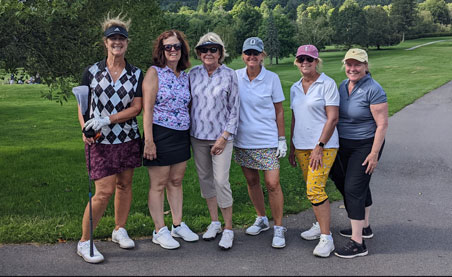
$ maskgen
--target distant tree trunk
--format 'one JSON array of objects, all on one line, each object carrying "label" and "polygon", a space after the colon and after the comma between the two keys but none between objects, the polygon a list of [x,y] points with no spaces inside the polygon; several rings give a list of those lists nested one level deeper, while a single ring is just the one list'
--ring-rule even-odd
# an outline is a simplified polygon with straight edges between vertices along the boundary
[{"label": "distant tree trunk", "polygon": [[275,57],[276,61],[277,66],[279,64],[279,60],[278,57]]},{"label": "distant tree trunk", "polygon": [[271,55],[269,55],[270,61],[270,65],[274,64],[272,63],[273,61],[273,56]]}]

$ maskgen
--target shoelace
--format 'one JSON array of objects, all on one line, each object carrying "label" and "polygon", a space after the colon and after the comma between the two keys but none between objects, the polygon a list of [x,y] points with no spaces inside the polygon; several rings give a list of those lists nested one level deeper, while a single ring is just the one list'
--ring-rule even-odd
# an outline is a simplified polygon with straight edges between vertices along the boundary
[{"label": "shoelace", "polygon": [[282,238],[284,238],[284,233],[287,229],[284,227],[282,228],[275,228],[274,232],[274,236]]}]

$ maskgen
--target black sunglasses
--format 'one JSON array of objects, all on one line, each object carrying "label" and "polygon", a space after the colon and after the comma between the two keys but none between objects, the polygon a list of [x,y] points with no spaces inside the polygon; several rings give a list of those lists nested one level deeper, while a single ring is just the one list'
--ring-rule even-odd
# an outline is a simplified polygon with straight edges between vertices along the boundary
[{"label": "black sunglasses", "polygon": [[298,63],[302,63],[306,60],[307,62],[312,63],[314,60],[314,58],[310,56],[301,56],[297,57],[297,59]]},{"label": "black sunglasses", "polygon": [[207,53],[209,50],[211,53],[215,53],[220,49],[217,47],[201,47],[197,49],[202,53]]},{"label": "black sunglasses", "polygon": [[169,52],[170,51],[171,51],[173,47],[174,49],[174,50],[178,51],[182,48],[182,44],[180,43],[178,43],[174,44],[167,44],[163,45],[164,50]]},{"label": "black sunglasses", "polygon": [[256,50],[252,49],[247,49],[249,50],[245,50],[243,53],[248,56],[257,56],[261,54],[263,52],[260,52]]}]

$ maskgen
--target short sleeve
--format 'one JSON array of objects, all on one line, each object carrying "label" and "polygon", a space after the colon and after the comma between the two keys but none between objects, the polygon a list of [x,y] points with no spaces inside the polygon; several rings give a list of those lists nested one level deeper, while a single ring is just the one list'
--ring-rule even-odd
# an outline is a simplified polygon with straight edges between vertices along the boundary
[{"label": "short sleeve", "polygon": [[82,76],[82,81],[80,85],[85,85],[89,87],[90,85],[90,75],[91,75],[89,71],[90,66],[86,67]]},{"label": "short sleeve", "polygon": [[273,103],[277,103],[281,102],[285,100],[285,98],[281,83],[279,78],[277,74],[271,74],[273,75],[272,86],[272,99]]},{"label": "short sleeve", "polygon": [[332,80],[327,82],[326,83],[325,92],[324,96],[325,102],[325,106],[339,106],[340,102],[340,96],[336,85],[334,81]]},{"label": "short sleeve", "polygon": [[372,87],[369,91],[369,101],[370,105],[373,105],[387,102],[387,97],[385,92],[381,86],[376,82],[374,80],[374,84]]},{"label": "short sleeve", "polygon": [[144,76],[143,78],[143,73],[140,69],[139,71],[139,75],[138,80],[137,87],[134,94],[134,97],[142,97],[142,87]]}]

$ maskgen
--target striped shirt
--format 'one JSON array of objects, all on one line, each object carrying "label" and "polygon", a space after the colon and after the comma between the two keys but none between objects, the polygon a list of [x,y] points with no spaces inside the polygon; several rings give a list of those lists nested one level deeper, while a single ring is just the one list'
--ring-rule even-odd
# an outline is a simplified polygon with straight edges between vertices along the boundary
[{"label": "striped shirt", "polygon": [[230,141],[236,133],[238,125],[239,110],[240,102],[239,98],[237,77],[235,71],[223,64],[219,67],[209,76],[207,71],[203,65],[199,65],[192,68],[189,74],[189,78],[192,96],[191,119],[191,124],[190,135],[198,139],[205,140],[216,140],[225,130],[231,134]]}]

